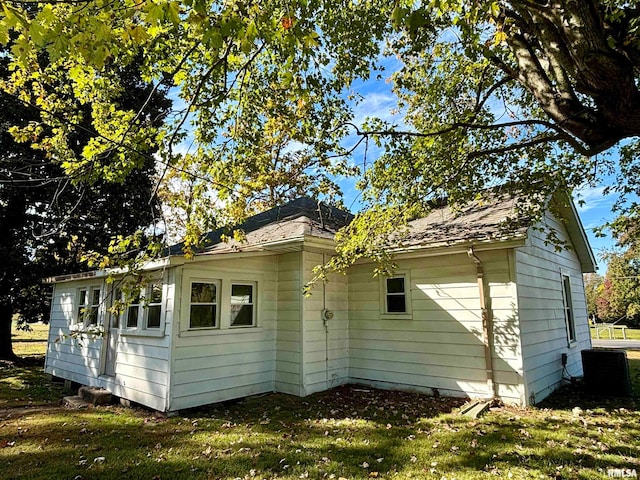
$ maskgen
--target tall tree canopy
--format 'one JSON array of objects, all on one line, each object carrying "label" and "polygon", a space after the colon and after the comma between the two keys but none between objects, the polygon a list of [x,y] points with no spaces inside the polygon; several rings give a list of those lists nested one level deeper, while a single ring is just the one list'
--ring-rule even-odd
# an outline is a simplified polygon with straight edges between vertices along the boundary
[{"label": "tall tree canopy", "polygon": [[[373,246],[400,222],[428,207],[426,199],[445,194],[453,201],[466,201],[492,183],[524,188],[521,199],[544,198],[553,190],[596,181],[613,166],[604,154],[624,140],[618,167],[620,178],[610,187],[624,194],[637,193],[637,136],[640,131],[640,95],[637,78],[640,59],[638,2],[610,0],[539,1],[383,0],[336,1],[316,0],[80,0],[67,2],[11,0],[4,2],[0,22],[0,42],[15,42],[11,48],[12,76],[2,87],[23,101],[42,109],[47,127],[33,123],[13,131],[18,139],[31,141],[58,160],[65,173],[91,179],[124,176],[134,167],[128,154],[150,140],[140,119],[147,106],[135,110],[116,101],[124,86],[111,67],[142,58],[144,78],[158,86],[171,85],[180,99],[177,110],[154,140],[164,144],[159,162],[191,182],[194,199],[187,212],[205,223],[224,223],[238,219],[259,205],[276,203],[303,190],[331,197],[340,192],[335,179],[342,175],[356,175],[368,213],[359,216],[341,240],[341,252],[351,260],[360,255],[376,255]],[[352,110],[358,96],[352,89],[356,79],[368,79],[374,72],[389,76],[403,118],[394,124],[376,118],[356,124]],[[384,147],[382,155],[355,166],[343,140],[351,133]],[[69,147],[70,131],[82,120],[91,121],[97,134],[79,153]],[[201,227],[188,229],[187,244],[197,241]],[[186,139],[191,146],[186,154],[175,146]]]},{"label": "tall tree canopy", "polygon": [[[5,93],[0,93],[0,230],[2,238],[0,244],[0,313],[0,358],[12,358],[11,337],[11,323],[14,314],[20,314],[21,321],[48,320],[50,308],[49,295],[50,287],[42,284],[42,278],[85,270],[82,257],[92,251],[106,253],[115,232],[129,236],[155,223],[159,217],[159,202],[154,197],[156,171],[152,145],[148,145],[135,160],[135,167],[116,183],[101,179],[83,183],[64,172],[60,164],[41,150],[34,150],[29,143],[17,143],[9,133],[12,126],[21,127],[40,120],[40,112]],[[121,103],[133,106],[148,102],[144,122],[152,125],[162,120],[170,104],[160,90],[149,98],[150,87],[141,80],[135,64],[120,69],[119,77],[127,88],[120,96]],[[95,134],[89,122],[85,121],[69,132],[74,150],[79,150],[89,143]],[[0,62],[0,78],[6,78],[8,74],[6,62]]]}]

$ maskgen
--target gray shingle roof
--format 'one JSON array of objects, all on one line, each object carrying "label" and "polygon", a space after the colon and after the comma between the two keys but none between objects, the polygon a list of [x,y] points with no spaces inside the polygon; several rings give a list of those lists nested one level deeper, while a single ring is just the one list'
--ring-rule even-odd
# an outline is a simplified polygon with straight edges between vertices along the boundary
[{"label": "gray shingle roof", "polygon": [[[349,212],[330,206],[307,197],[300,197],[282,206],[276,207],[251,217],[235,228],[241,230],[245,233],[245,242],[232,241],[222,243],[221,236],[230,231],[223,229],[218,229],[208,233],[205,239],[203,248],[200,253],[220,253],[224,251],[232,251],[250,246],[276,242],[284,240],[301,239],[305,236],[311,236],[332,239],[337,231],[344,226],[350,223],[354,216]],[[182,254],[182,243],[170,247],[170,255]]]},{"label": "gray shingle roof", "polygon": [[[474,201],[456,210],[444,205],[433,208],[425,217],[410,222],[408,236],[404,238],[402,243],[407,246],[420,245],[451,244],[474,240],[479,241],[502,240],[520,237],[525,235],[530,223],[526,218],[519,218],[516,210],[517,198],[511,195],[490,193],[481,200]],[[508,221],[515,222],[507,228]]]},{"label": "gray shingle roof", "polygon": [[[210,254],[241,250],[251,246],[265,245],[290,240],[301,240],[305,237],[315,237],[331,239],[340,228],[350,223],[353,218],[351,213],[324,204],[307,197],[301,197],[280,207],[276,207],[251,217],[237,227],[246,234],[243,242],[232,240],[224,243],[221,239],[226,230],[220,229],[208,233],[201,254]],[[505,220],[515,217],[516,198],[509,195],[492,195],[482,200],[473,202],[455,211],[445,205],[435,206],[427,216],[410,222],[408,236],[403,238],[402,244],[406,246],[429,245],[446,245],[473,240],[478,241],[500,240],[523,236],[527,232],[528,222],[518,222],[515,229],[505,230]],[[171,247],[171,254],[181,254],[182,244]]]}]

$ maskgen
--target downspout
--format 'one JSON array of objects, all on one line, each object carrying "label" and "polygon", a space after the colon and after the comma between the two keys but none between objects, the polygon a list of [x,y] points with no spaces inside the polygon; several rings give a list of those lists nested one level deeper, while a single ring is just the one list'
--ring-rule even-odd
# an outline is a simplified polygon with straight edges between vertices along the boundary
[{"label": "downspout", "polygon": [[487,287],[482,262],[474,252],[473,247],[469,247],[468,252],[468,256],[473,260],[476,265],[476,271],[481,311],[486,372],[488,393],[490,398],[498,398],[494,377],[492,353],[492,342],[491,342],[493,326],[493,318],[490,306],[491,302],[488,285]]}]

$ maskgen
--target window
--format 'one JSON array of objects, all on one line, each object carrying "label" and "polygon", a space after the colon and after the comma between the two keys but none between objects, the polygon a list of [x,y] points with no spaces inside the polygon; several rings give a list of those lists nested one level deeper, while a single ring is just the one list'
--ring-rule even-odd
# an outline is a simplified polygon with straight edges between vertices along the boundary
[{"label": "window", "polygon": [[125,312],[125,324],[127,329],[160,329],[161,325],[162,301],[162,284],[158,282],[146,285],[128,305]]},{"label": "window", "polygon": [[214,328],[218,326],[217,317],[218,319],[218,287],[217,283],[209,282],[192,282],[190,294],[190,307],[189,328]]},{"label": "window", "polygon": [[562,275],[562,288],[564,308],[564,314],[568,341],[571,343],[576,341],[575,327],[571,293],[571,288],[570,277],[566,275]]},{"label": "window", "polygon": [[230,308],[231,314],[230,327],[242,327],[255,325],[254,284],[231,284],[231,293]]},{"label": "window", "polygon": [[397,276],[385,279],[385,313],[407,313],[407,306],[405,276]]},{"label": "window", "polygon": [[121,304],[122,298],[122,293],[120,289],[116,288],[112,290],[111,308],[109,309],[110,313],[110,328],[118,329],[120,325],[121,316],[121,312],[119,310]]},{"label": "window", "polygon": [[89,287],[80,289],[78,293],[78,306],[76,314],[76,323],[86,325],[96,325],[98,318],[98,311],[100,303],[100,287]]},{"label": "window", "polygon": [[134,298],[128,306],[126,312],[126,328],[137,328],[138,324],[138,318],[140,311],[140,302],[141,298],[140,293]]},{"label": "window", "polygon": [[162,285],[158,283],[154,283],[149,286],[147,290],[147,299],[148,303],[146,306],[146,321],[147,319],[146,328],[159,328],[161,323],[162,290]]}]

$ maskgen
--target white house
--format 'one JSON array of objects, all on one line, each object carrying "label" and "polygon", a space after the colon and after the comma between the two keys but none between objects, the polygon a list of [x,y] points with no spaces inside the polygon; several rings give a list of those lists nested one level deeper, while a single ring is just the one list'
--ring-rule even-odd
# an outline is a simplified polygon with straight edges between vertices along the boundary
[{"label": "white house", "polygon": [[[495,398],[525,406],[544,399],[563,379],[562,353],[567,355],[567,371],[574,376],[582,374],[580,350],[591,347],[582,274],[594,270],[594,258],[572,201],[559,193],[555,198],[557,216],[547,211],[542,223],[574,248],[558,251],[538,229],[526,224],[505,236],[499,225],[514,212],[514,199],[507,197],[473,204],[456,213],[443,206],[411,224],[410,236],[396,256],[397,270],[392,278],[373,278],[371,264],[357,263],[345,275],[333,274],[327,284],[318,284],[310,297],[302,296],[303,285],[312,278],[312,268],[328,259],[334,251],[333,234],[352,219],[351,214],[302,198],[251,218],[242,227],[247,234],[244,242],[221,243],[220,232],[210,233],[209,246],[191,260],[185,260],[177,246],[166,259],[149,266],[150,281],[141,294],[146,300],[132,303],[120,317],[108,312],[114,293],[103,271],[55,278],[45,372],[80,384],[104,387],[117,396],[166,412],[272,391],[302,396],[347,383],[483,398]],[[71,331],[94,325],[103,327],[105,335],[81,344],[69,336]]]}]

